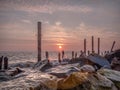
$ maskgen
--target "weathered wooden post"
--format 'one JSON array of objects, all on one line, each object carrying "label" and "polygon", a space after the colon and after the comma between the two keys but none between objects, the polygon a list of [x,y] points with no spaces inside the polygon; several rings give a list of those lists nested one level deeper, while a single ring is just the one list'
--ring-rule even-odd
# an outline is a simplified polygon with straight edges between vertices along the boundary
[{"label": "weathered wooden post", "polygon": [[83,56],[83,51],[81,49],[80,53],[80,57]]},{"label": "weathered wooden post", "polygon": [[94,53],[94,37],[92,35],[92,53]]},{"label": "weathered wooden post", "polygon": [[115,40],[112,45],[111,52],[112,52],[115,44]]},{"label": "weathered wooden post", "polygon": [[74,58],[74,51],[72,51],[72,61]]},{"label": "weathered wooden post", "polygon": [[2,68],[3,56],[1,56],[0,59],[0,70],[2,70]]},{"label": "weathered wooden post", "polygon": [[38,22],[38,62],[41,61],[41,22]]},{"label": "weathered wooden post", "polygon": [[75,54],[75,58],[77,58],[77,51]]},{"label": "weathered wooden post", "polygon": [[108,51],[104,51],[104,56],[107,52]]},{"label": "weathered wooden post", "polygon": [[60,64],[61,62],[61,53],[59,51],[58,56],[58,60]]},{"label": "weathered wooden post", "polygon": [[100,38],[98,38],[98,55],[100,55]]},{"label": "weathered wooden post", "polygon": [[49,55],[48,51],[45,52],[46,56],[47,61],[49,59]]},{"label": "weathered wooden post", "polygon": [[48,51],[45,52],[46,57],[46,61],[47,59],[49,64],[50,63],[49,56],[49,55]]},{"label": "weathered wooden post", "polygon": [[4,68],[5,70],[8,69],[8,58],[6,57],[4,57]]},{"label": "weathered wooden post", "polygon": [[105,53],[101,52],[101,56],[104,56],[104,54]]},{"label": "weathered wooden post", "polygon": [[88,55],[90,55],[90,51],[88,49]]},{"label": "weathered wooden post", "polygon": [[64,58],[64,54],[65,54],[63,50],[62,52],[62,60]]},{"label": "weathered wooden post", "polygon": [[86,56],[86,39],[84,39],[84,53]]},{"label": "weathered wooden post", "polygon": [[108,54],[111,52],[107,51],[107,55]]}]

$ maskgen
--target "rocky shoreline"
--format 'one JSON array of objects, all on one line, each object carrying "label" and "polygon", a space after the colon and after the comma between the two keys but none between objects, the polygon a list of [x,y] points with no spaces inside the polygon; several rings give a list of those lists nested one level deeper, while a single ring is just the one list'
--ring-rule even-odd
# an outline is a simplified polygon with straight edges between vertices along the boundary
[{"label": "rocky shoreline", "polygon": [[[107,69],[101,69],[96,72],[95,71],[90,69],[91,70],[85,69],[81,71],[76,71],[69,74],[65,76],[63,77],[65,78],[60,78],[55,75],[52,75],[48,73],[42,72],[36,69],[26,69],[26,71],[21,73],[14,76],[9,77],[4,75],[3,77],[6,78],[4,77],[10,78],[6,81],[4,81],[0,82],[0,90],[120,90],[120,72],[118,71]],[[66,71],[62,70],[64,73],[68,71]],[[0,78],[2,75],[3,74],[0,74]],[[69,66],[66,66],[66,70],[67,68]],[[76,66],[77,68],[79,67],[77,66]],[[65,68],[65,65],[63,65],[64,66]]]},{"label": "rocky shoreline", "polygon": [[[108,60],[113,59],[112,61],[114,61],[114,58],[115,56],[111,58],[108,54],[107,59],[96,54],[91,54],[91,56],[86,57],[82,57],[71,60],[64,59],[63,62],[62,62],[55,64],[51,62],[48,61],[50,60],[44,60],[39,62],[35,64],[30,62],[13,65],[7,70],[0,71],[0,90],[120,90],[120,75],[119,66],[116,67],[118,68],[114,70],[112,67],[113,66],[115,67],[116,64],[120,64],[115,61],[112,65],[108,62]],[[117,57],[118,58],[117,62],[119,62],[118,52]]]}]

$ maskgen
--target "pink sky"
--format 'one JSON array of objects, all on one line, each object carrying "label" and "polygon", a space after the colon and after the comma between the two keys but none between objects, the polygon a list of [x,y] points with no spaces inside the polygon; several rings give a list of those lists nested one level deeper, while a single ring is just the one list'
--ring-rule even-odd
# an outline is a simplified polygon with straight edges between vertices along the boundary
[{"label": "pink sky", "polygon": [[14,0],[9,1],[7,0],[3,0],[1,1],[0,2],[0,51],[36,51],[37,49],[37,22],[40,21],[42,22],[42,50],[46,50],[51,51],[59,50],[59,45],[57,44],[61,44],[62,48],[62,49],[71,51],[72,50],[76,50],[78,51],[83,50],[83,42],[86,37],[87,41],[87,50],[91,50],[91,36],[95,36],[95,50],[97,50],[97,38],[100,37],[101,39],[101,51],[108,50],[110,50],[112,46],[113,41],[117,41],[116,42],[114,49],[119,49],[120,47],[120,1],[116,0],[116,1],[109,0],[103,1],[105,0],[98,1],[90,0],[82,1],[64,0],[57,1],[57,0],[52,1],[46,0],[35,0],[37,1],[32,0],[29,2],[26,0],[21,0],[23,1],[18,0],[14,1]]}]

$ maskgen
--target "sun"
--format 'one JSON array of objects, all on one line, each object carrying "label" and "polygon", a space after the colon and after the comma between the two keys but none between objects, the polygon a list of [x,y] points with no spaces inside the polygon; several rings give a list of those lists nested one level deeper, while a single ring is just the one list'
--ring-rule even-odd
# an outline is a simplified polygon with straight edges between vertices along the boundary
[{"label": "sun", "polygon": [[61,47],[63,46],[59,46],[59,49],[63,48]]},{"label": "sun", "polygon": [[63,45],[65,44],[59,43],[57,44],[55,45],[57,45],[59,50],[61,51],[63,49]]}]

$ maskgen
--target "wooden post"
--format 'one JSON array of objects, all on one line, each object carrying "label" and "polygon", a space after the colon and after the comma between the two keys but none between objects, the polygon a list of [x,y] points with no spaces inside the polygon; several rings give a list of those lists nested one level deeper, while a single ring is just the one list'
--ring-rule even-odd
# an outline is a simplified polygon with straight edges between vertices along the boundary
[{"label": "wooden post", "polygon": [[80,57],[83,56],[83,51],[81,49],[80,53]]},{"label": "wooden post", "polygon": [[86,56],[86,39],[84,39],[84,53]]},{"label": "wooden post", "polygon": [[100,38],[98,38],[98,55],[100,55]]},{"label": "wooden post", "polygon": [[41,61],[41,22],[38,22],[38,62]]},{"label": "wooden post", "polygon": [[74,51],[72,51],[72,59],[74,59]]},{"label": "wooden post", "polygon": [[58,60],[60,64],[61,62],[61,55],[59,51],[58,56]]},{"label": "wooden post", "polygon": [[88,55],[90,55],[90,51],[88,49]]},{"label": "wooden post", "polygon": [[2,70],[2,68],[3,56],[1,56],[0,59],[0,70]]},{"label": "wooden post", "polygon": [[46,56],[47,61],[49,59],[49,55],[48,51],[45,52]]},{"label": "wooden post", "polygon": [[64,54],[65,54],[63,50],[62,52],[62,60],[64,58]]},{"label": "wooden post", "polygon": [[4,57],[4,68],[5,70],[8,69],[8,58],[6,57]]},{"label": "wooden post", "polygon": [[115,40],[112,45],[111,52],[112,52],[115,44]]},{"label": "wooden post", "polygon": [[46,61],[47,59],[49,64],[50,63],[49,56],[49,55],[48,51],[45,52],[46,57]]},{"label": "wooden post", "polygon": [[94,37],[92,35],[92,53],[94,53]]},{"label": "wooden post", "polygon": [[77,58],[77,51],[75,54],[75,58]]},{"label": "wooden post", "polygon": [[104,55],[106,55],[107,51],[104,51]]},{"label": "wooden post", "polygon": [[105,53],[101,52],[101,56],[104,56],[104,54]]},{"label": "wooden post", "polygon": [[107,51],[107,55],[108,54],[111,52]]},{"label": "wooden post", "polygon": [[81,54],[84,52],[81,50],[80,53]]}]

